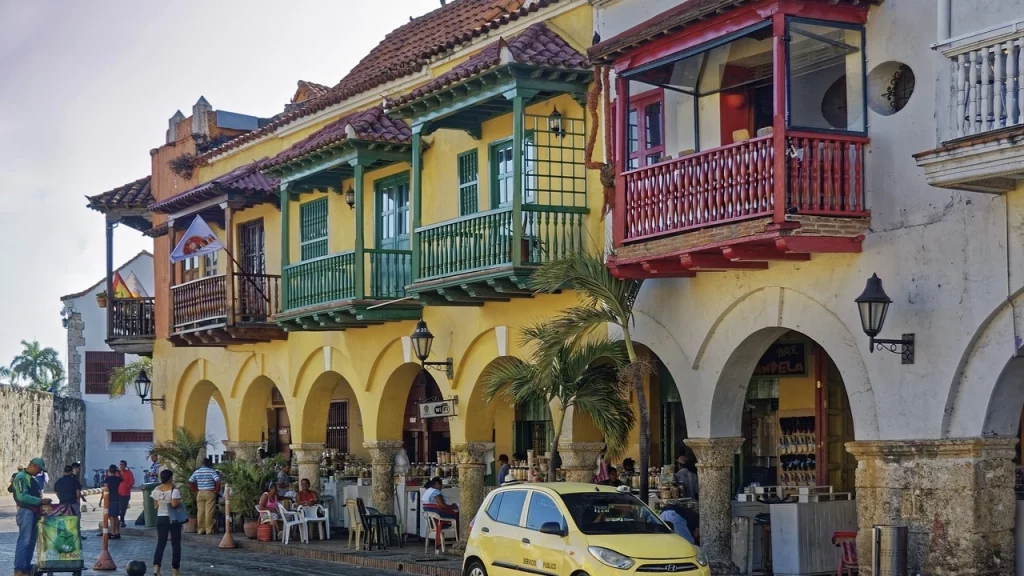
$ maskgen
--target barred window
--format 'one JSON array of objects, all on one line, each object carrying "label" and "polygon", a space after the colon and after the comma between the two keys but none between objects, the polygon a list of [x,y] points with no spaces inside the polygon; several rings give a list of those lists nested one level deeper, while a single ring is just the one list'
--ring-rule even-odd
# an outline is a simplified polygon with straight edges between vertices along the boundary
[{"label": "barred window", "polygon": [[86,351],[85,356],[85,394],[109,394],[109,379],[113,369],[125,366],[125,354],[116,352],[94,352]]},{"label": "barred window", "polygon": [[300,205],[301,257],[302,261],[326,256],[328,252],[328,198],[321,198]]},{"label": "barred window", "polygon": [[154,440],[154,433],[151,431],[110,431],[110,443],[141,443],[152,444]]}]

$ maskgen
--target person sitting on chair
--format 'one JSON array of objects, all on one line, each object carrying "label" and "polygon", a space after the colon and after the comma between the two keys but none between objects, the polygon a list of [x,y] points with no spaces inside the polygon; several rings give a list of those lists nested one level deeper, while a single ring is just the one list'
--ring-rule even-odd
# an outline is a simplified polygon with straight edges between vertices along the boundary
[{"label": "person sitting on chair", "polygon": [[271,483],[268,487],[267,491],[262,494],[257,507],[262,512],[268,512],[275,527],[280,532],[283,526],[281,522],[278,507],[279,502],[278,497],[278,488],[276,483]]},{"label": "person sitting on chair", "polygon": [[459,509],[457,505],[448,505],[442,492],[443,483],[441,477],[433,477],[427,484],[423,496],[423,508],[424,512],[432,512],[437,514],[444,521],[453,522],[458,529]]},{"label": "person sitting on chair", "polygon": [[304,506],[317,505],[319,502],[319,498],[317,493],[311,490],[311,485],[309,479],[302,479],[300,483],[300,490],[296,496],[296,503],[299,505],[306,505]]}]

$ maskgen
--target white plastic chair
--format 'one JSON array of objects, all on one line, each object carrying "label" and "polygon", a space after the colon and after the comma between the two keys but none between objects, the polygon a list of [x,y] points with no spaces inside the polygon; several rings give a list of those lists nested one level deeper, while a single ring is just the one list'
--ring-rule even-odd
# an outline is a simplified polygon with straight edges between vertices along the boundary
[{"label": "white plastic chair", "polygon": [[305,505],[297,507],[297,511],[303,519],[306,525],[307,540],[308,540],[309,528],[309,524],[318,524],[320,540],[325,540],[325,527],[326,529],[326,539],[330,540],[330,528],[328,512],[326,508],[320,505]]},{"label": "white plastic chair", "polygon": [[299,512],[286,510],[282,504],[278,503],[278,513],[283,523],[283,542],[286,546],[289,542],[291,529],[297,527],[299,531],[300,542],[308,543],[308,534],[305,520]]},{"label": "white plastic chair", "polygon": [[[459,540],[458,532],[456,524],[453,520],[443,519],[436,512],[430,511],[424,511],[423,515],[426,521],[426,534],[424,540],[424,553],[428,552],[428,547],[429,541],[434,540],[435,554],[439,543],[441,552],[445,553],[445,540],[451,538],[457,541]],[[445,524],[447,524],[448,528],[444,528]]]},{"label": "white plastic chair", "polygon": [[277,526],[272,514],[269,510],[262,510],[256,506],[256,509],[259,519],[259,524],[270,524],[272,528],[272,539],[277,541]]}]

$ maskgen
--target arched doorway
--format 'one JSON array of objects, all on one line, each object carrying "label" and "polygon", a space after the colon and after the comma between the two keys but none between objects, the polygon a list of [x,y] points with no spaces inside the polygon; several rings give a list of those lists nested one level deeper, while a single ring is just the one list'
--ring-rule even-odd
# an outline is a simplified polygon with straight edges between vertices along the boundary
[{"label": "arched doorway", "polygon": [[283,396],[275,385],[270,392],[266,408],[266,454],[270,456],[279,455],[287,461],[291,459],[291,449],[292,439],[291,422]]},{"label": "arched doorway", "polygon": [[207,454],[214,457],[220,457],[224,452],[224,441],[228,439],[226,410],[223,397],[219,389],[210,380],[201,380],[185,392],[187,396],[186,401],[180,404],[177,420],[179,426],[183,426],[195,435],[206,438],[211,442],[207,450]]},{"label": "arched doorway", "polygon": [[424,419],[419,417],[419,403],[430,401],[438,401],[443,399],[440,389],[433,377],[425,370],[420,370],[413,379],[405,404],[402,439],[407,454],[411,463],[438,463],[438,452],[450,453],[451,449],[451,439],[450,424],[448,418]]},{"label": "arched doorway", "polygon": [[365,462],[369,460],[368,452],[364,446],[363,421],[358,400],[350,383],[339,373],[332,371],[322,373],[313,383],[310,391],[306,398],[302,414],[300,444],[323,444],[326,451],[331,455],[332,464],[342,468],[345,462],[360,461]]}]

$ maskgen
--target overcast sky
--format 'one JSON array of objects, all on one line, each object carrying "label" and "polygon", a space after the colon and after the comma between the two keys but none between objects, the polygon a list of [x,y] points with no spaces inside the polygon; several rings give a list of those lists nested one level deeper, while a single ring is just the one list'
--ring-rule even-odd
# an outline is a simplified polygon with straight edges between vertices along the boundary
[{"label": "overcast sky", "polygon": [[[60,296],[86,289],[105,275],[103,216],[86,208],[83,196],[97,194],[151,173],[149,150],[162,144],[168,120],[178,108],[187,116],[198,97],[204,95],[214,108],[266,117],[280,112],[293,94],[299,78],[332,86],[391,29],[439,6],[439,0],[88,0],[0,0],[0,271],[0,365],[6,365],[20,349],[19,341],[37,339],[42,345],[55,347],[66,360],[66,333],[60,323]],[[115,235],[115,266],[144,249],[152,250],[152,241],[125,227]]]}]

